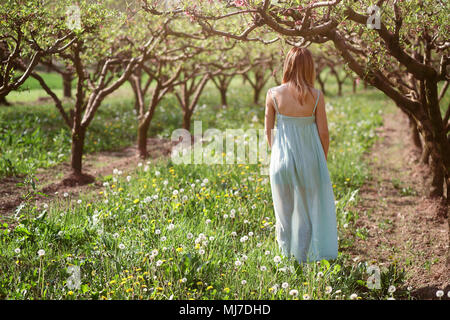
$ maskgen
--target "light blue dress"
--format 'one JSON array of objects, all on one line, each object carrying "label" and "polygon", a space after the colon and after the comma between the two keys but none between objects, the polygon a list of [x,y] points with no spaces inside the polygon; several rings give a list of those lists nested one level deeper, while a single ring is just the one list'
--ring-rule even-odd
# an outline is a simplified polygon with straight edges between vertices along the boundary
[{"label": "light blue dress", "polygon": [[325,259],[330,260],[337,258],[338,250],[335,199],[325,156],[315,120],[315,112],[320,95],[319,91],[312,115],[308,117],[297,117],[280,114],[276,100],[271,89],[270,90],[276,111],[276,123],[270,159],[270,179],[276,222],[276,235],[279,246],[284,256],[293,256],[301,263]]}]

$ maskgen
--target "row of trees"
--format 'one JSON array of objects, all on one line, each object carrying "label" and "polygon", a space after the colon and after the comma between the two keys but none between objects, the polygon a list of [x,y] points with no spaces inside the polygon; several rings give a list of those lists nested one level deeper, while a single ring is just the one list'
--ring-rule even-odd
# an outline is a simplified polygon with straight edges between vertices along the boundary
[{"label": "row of trees", "polygon": [[[134,94],[138,126],[138,154],[143,158],[147,157],[147,135],[156,109],[165,95],[171,92],[175,95],[183,113],[183,128],[190,130],[191,119],[201,94],[210,79],[219,90],[222,104],[227,105],[226,95],[231,81],[238,74],[255,89],[254,101],[258,104],[261,91],[271,77],[265,68],[273,68],[273,55],[259,47],[243,45],[235,41],[206,36],[199,28],[190,24],[187,17],[170,17],[148,14],[140,9],[137,2],[127,5],[112,1],[101,3],[82,1],[69,12],[76,17],[67,16],[67,8],[71,7],[70,0],[47,4],[40,0],[9,0],[0,10],[0,97],[6,104],[6,97],[12,90],[18,90],[28,77],[34,77],[51,98],[72,135],[71,167],[73,171],[69,179],[75,179],[81,183],[92,181],[93,177],[83,174],[82,167],[83,149],[87,130],[104,100],[126,82],[130,84]],[[39,65],[62,75],[64,97],[74,97],[68,109],[64,100],[54,92],[37,70]],[[79,14],[79,27],[70,26],[67,19],[77,19]]]},{"label": "row of trees", "polygon": [[[443,197],[445,185],[448,200],[450,195],[450,106],[441,106],[450,79],[449,66],[450,62],[449,19],[449,1],[416,0],[412,1],[382,0],[372,2],[343,0],[317,1],[313,0],[297,2],[289,1],[252,0],[209,2],[199,2],[188,0],[181,0],[181,7],[164,11],[148,1],[142,0],[143,4],[147,11],[157,15],[189,15],[202,29],[204,33],[245,42],[258,42],[266,43],[280,41],[291,45],[330,44],[338,53],[347,67],[360,79],[384,92],[409,118],[412,124],[412,133],[414,140],[422,150],[424,162],[430,165],[432,176],[429,195]],[[371,11],[368,6],[377,5],[377,10]]]}]

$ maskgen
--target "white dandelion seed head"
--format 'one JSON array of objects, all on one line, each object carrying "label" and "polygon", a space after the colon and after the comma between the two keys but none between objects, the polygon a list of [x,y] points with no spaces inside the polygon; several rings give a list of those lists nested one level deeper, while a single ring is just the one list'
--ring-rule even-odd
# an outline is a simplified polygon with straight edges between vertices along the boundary
[{"label": "white dandelion seed head", "polygon": [[298,294],[298,290],[293,289],[289,291],[289,295],[293,296],[297,296]]}]

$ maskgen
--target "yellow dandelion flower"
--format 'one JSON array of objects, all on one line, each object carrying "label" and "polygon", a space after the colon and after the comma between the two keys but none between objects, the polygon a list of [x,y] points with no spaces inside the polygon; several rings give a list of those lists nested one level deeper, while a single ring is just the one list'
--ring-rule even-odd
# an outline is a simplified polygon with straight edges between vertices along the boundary
[{"label": "yellow dandelion flower", "polygon": [[229,293],[230,292],[230,288],[226,287],[226,289],[225,287],[223,291],[226,293]]}]

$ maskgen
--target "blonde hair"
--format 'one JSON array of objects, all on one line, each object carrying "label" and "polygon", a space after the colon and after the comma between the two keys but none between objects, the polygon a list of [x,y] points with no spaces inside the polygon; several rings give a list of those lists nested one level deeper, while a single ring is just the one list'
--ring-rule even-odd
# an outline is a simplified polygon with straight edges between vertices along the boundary
[{"label": "blonde hair", "polygon": [[303,105],[308,91],[312,92],[311,88],[314,88],[314,84],[316,73],[314,63],[311,52],[306,48],[293,47],[287,54],[284,63],[283,78],[282,83],[294,88],[294,89],[298,94],[298,99]]}]

